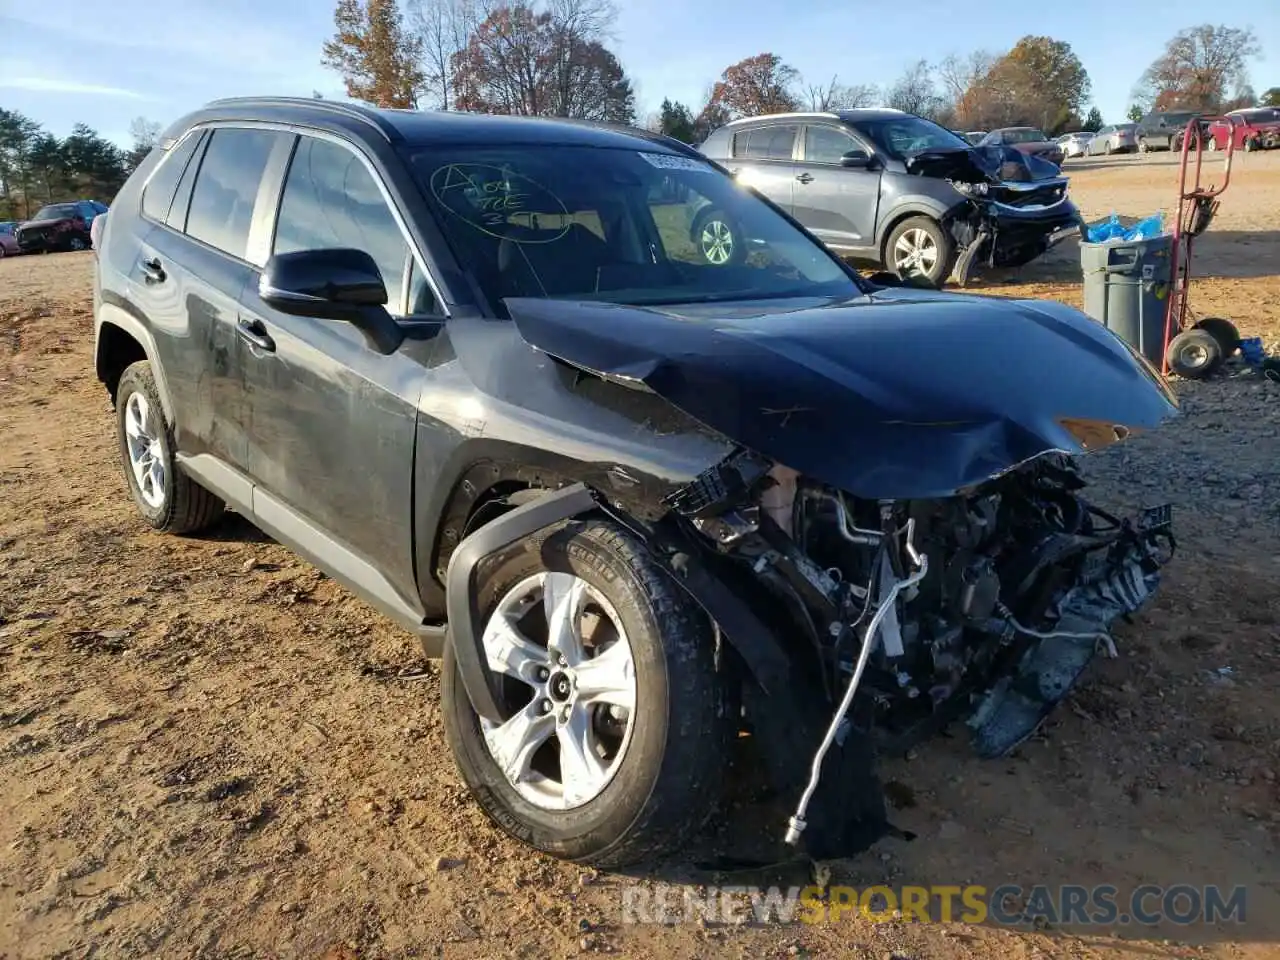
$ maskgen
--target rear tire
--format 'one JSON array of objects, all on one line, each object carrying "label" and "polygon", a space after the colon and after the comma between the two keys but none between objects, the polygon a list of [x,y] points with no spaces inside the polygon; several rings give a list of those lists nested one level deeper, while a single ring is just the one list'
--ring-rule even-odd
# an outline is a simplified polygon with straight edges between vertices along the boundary
[{"label": "rear tire", "polygon": [[746,245],[739,224],[720,209],[707,209],[697,216],[691,230],[691,239],[703,261],[711,266],[734,266],[742,263],[746,256]]},{"label": "rear tire", "polygon": [[1214,373],[1223,361],[1222,349],[1217,339],[1206,330],[1193,328],[1182,332],[1171,340],[1166,351],[1166,361],[1171,371],[1186,379],[1205,379]]},{"label": "rear tire", "polygon": [[116,393],[117,427],[120,454],[127,484],[139,512],[149,525],[158,531],[177,534],[191,533],[206,528],[220,518],[226,509],[224,503],[181,471],[174,456],[175,446],[172,427],[165,416],[149,361],[139,361],[129,366],[121,377]]},{"label": "rear tire", "polygon": [[935,289],[941,288],[950,276],[955,263],[956,250],[953,238],[937,221],[925,216],[909,217],[895,226],[886,240],[883,255],[886,268],[905,282],[915,275]]},{"label": "rear tire", "polygon": [[[535,536],[485,561],[479,573],[477,628],[493,639],[493,624],[506,622],[528,646],[507,644],[518,653],[496,659],[490,650],[491,667],[503,662],[503,726],[482,724],[462,685],[451,643],[446,646],[441,679],[446,737],[463,780],[487,816],[507,834],[548,855],[612,870],[676,851],[692,837],[715,809],[734,727],[727,684],[717,672],[711,627],[699,609],[654,561],[640,541],[613,523],[574,520],[544,536]],[[616,720],[617,700],[600,697],[593,703],[565,702],[555,684],[564,668],[555,656],[547,657],[551,633],[545,613],[545,582],[513,607],[511,598],[549,574],[559,574],[552,596],[567,595],[565,583],[582,584],[583,610],[594,610],[596,619],[573,617],[570,622],[596,625],[590,641],[583,630],[577,650],[595,649],[578,664],[600,659],[600,647],[589,647],[603,623],[608,636],[630,648],[635,701],[625,720]],[[586,711],[582,729],[592,755],[609,772],[586,780],[591,789],[581,790],[583,766],[568,765],[568,715]],[[555,728],[523,733],[511,722],[531,708],[525,732],[549,720]],[[575,670],[569,688],[579,697],[585,671]],[[519,764],[499,762],[498,754],[522,758]],[[608,725],[620,722],[626,730],[620,735]],[[526,670],[534,671],[535,683],[524,679]],[[575,653],[566,660],[573,670]]]}]

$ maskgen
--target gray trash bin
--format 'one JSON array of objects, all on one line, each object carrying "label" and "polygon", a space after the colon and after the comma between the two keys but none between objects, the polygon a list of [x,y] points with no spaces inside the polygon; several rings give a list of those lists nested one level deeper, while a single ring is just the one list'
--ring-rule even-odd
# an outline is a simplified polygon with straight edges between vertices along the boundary
[{"label": "gray trash bin", "polygon": [[1165,321],[1170,285],[1170,258],[1173,238],[1171,234],[1164,234],[1148,239],[1079,243],[1084,287],[1084,312],[1130,344],[1158,368],[1163,364]]}]

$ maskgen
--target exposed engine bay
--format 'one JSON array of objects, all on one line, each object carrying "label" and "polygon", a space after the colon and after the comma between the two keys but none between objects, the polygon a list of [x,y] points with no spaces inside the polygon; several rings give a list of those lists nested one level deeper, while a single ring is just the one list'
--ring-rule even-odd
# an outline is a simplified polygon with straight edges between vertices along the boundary
[{"label": "exposed engine bay", "polygon": [[794,844],[806,826],[806,808],[823,775],[823,755],[853,728],[867,734],[880,752],[904,750],[954,721],[966,720],[974,749],[981,757],[1000,757],[1030,737],[1099,651],[1116,655],[1111,624],[1141,608],[1159,585],[1160,568],[1174,553],[1169,507],[1148,511],[1137,521],[1121,519],[1091,504],[1080,493],[1085,485],[1071,457],[1048,454],[952,498],[914,501],[865,501],[744,453],[673,497],[672,506],[715,544],[715,551],[767,586],[768,599],[756,603],[779,635],[802,638],[791,645],[813,649],[813,671],[832,716],[787,839]]}]

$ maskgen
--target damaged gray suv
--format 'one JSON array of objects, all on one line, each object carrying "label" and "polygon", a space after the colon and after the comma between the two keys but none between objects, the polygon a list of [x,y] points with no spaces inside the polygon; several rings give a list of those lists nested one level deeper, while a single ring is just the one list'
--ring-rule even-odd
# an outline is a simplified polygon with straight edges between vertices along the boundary
[{"label": "damaged gray suv", "polygon": [[[116,408],[120,467],[139,514],[156,530],[190,534],[233,509],[368,601],[442,657],[443,723],[462,778],[492,821],[535,849],[611,868],[679,850],[715,808],[732,748],[754,750],[785,807],[772,838],[820,858],[852,855],[893,830],[876,776],[876,757],[964,721],[978,756],[999,756],[1029,736],[1109,638],[1110,624],[1148,601],[1173,546],[1166,507],[1123,519],[1087,501],[1072,457],[1158,425],[1176,412],[1163,380],[1118,338],[1067,305],[872,286],[774,206],[689,147],[639,131],[563,121],[378,110],[317,100],[245,99],[215,102],[175,123],[119,194],[95,245],[96,370]],[[751,256],[709,263],[689,232],[707,208],[733,223]]]},{"label": "damaged gray suv", "polygon": [[[829,247],[849,259],[880,266],[903,279],[912,277],[938,288],[953,276],[963,287],[975,266],[1018,267],[1030,262],[1079,229],[1082,217],[1068,196],[1068,182],[1054,163],[1001,144],[975,146],[928,119],[890,109],[860,109],[836,112],[770,115],[735,121],[713,132],[698,149],[729,168],[742,181],[780,206]],[[694,239],[710,262],[749,253],[733,221],[708,209],[694,231]]]}]

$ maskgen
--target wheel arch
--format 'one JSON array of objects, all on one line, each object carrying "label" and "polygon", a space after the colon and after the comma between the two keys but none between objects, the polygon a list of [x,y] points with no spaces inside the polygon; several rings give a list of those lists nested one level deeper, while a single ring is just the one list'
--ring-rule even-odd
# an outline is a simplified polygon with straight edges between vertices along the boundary
[{"label": "wheel arch", "polygon": [[154,339],[139,319],[119,307],[103,303],[98,310],[95,338],[95,370],[98,378],[107,389],[114,405],[120,378],[131,363],[147,360],[151,362],[153,375],[164,413],[170,423],[174,422],[172,403],[163,370],[157,360],[158,356]]}]

